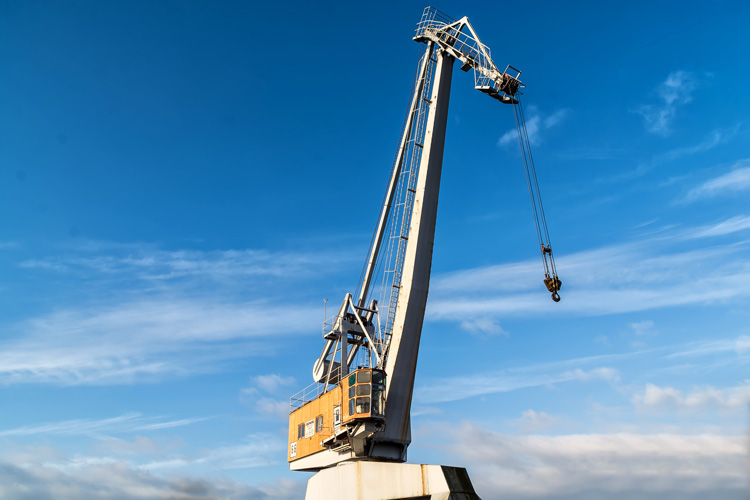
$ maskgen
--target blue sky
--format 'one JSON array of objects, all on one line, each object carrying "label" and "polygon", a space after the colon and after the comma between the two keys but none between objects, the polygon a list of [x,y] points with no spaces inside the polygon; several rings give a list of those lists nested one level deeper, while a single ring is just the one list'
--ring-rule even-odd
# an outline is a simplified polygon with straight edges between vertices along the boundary
[{"label": "blue sky", "polygon": [[[425,5],[411,2],[373,4],[209,2],[5,2],[0,5],[0,273],[0,497],[7,498],[201,498],[301,499],[308,474],[288,472],[285,460],[288,396],[310,383],[312,363],[320,351],[324,297],[336,302],[356,285],[391,167],[421,46],[410,39]],[[720,2],[538,3],[513,6],[483,2],[450,2],[435,6],[453,17],[468,16],[498,65],[523,69],[525,111],[563,289],[556,305],[545,291],[511,109],[474,90],[471,75],[454,72],[430,295],[415,386],[410,462],[466,466],[482,498],[744,498],[747,490],[750,366],[750,181],[747,4]]]}]

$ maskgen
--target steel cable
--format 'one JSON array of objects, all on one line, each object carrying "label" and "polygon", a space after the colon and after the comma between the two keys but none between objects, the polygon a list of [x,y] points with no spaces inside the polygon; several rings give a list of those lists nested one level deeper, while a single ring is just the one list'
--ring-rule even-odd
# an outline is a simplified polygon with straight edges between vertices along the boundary
[{"label": "steel cable", "polygon": [[545,274],[545,286],[548,280],[552,280],[553,288],[553,299],[559,300],[559,296],[555,298],[557,289],[559,289],[559,281],[551,248],[551,243],[537,177],[525,117],[519,96],[515,96],[517,101],[513,106],[515,119],[527,183],[538,240],[542,257]]}]

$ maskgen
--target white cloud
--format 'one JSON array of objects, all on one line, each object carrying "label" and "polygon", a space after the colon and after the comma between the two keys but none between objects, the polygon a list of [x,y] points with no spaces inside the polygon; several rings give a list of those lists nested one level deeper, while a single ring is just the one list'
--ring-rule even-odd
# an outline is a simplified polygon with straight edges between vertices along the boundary
[{"label": "white cloud", "polygon": [[168,421],[152,423],[147,424],[138,426],[134,429],[137,431],[147,431],[164,429],[169,428],[180,427],[207,420],[213,417],[202,417],[198,418],[190,418]]},{"label": "white cloud", "polygon": [[676,71],[668,75],[667,79],[656,88],[656,92],[661,102],[656,105],[642,105],[635,110],[643,116],[646,128],[649,132],[661,135],[668,135],[671,131],[671,125],[680,107],[692,101],[692,95],[697,87],[697,78],[689,72],[683,71]]},{"label": "white cloud", "polygon": [[290,401],[288,398],[282,399],[278,399],[271,396],[277,393],[278,388],[292,386],[297,381],[292,377],[287,377],[276,374],[268,374],[251,377],[251,386],[240,390],[240,401],[249,406],[254,407],[259,414],[274,419],[286,419],[290,412]]},{"label": "white cloud", "polygon": [[740,356],[747,354],[747,347],[750,343],[750,337],[744,335],[734,339],[724,339],[708,341],[694,342],[689,343],[682,349],[667,356],[669,358],[698,357],[733,352]]},{"label": "white cloud", "polygon": [[460,323],[460,327],[464,330],[470,333],[475,334],[489,336],[502,335],[507,336],[509,335],[496,321],[491,318],[477,318],[475,319],[465,320]]},{"label": "white cloud", "polygon": [[[139,435],[131,442],[116,437],[93,434],[91,428],[95,427],[95,433],[105,429],[113,434],[136,433],[138,418],[129,417],[131,423],[98,422],[88,421],[85,430],[77,422],[74,429],[69,429],[70,423],[64,422],[34,429],[24,428],[17,432],[3,433],[3,446],[0,452],[0,469],[4,463],[12,463],[24,469],[53,469],[75,476],[78,471],[96,465],[107,465],[135,471],[168,471],[171,476],[195,473],[201,474],[208,470],[231,470],[283,465],[286,446],[286,431],[273,434],[260,432],[248,435],[238,444],[205,448],[192,452],[184,451],[185,443],[181,438],[172,442],[161,440],[157,442]],[[29,445],[19,446],[15,439],[27,440],[28,432],[43,435],[45,443],[56,436],[83,436],[99,440],[89,452],[72,454],[49,446]],[[7,498],[0,493],[0,498]]]},{"label": "white cloud", "polygon": [[254,407],[259,415],[274,420],[282,420],[287,419],[290,412],[290,399],[278,399],[264,395],[255,387],[240,389],[240,401],[244,404],[250,407]]},{"label": "white cloud", "polygon": [[741,192],[750,191],[750,160],[746,159],[736,163],[733,167],[732,171],[711,179],[690,190],[686,196],[687,201],[692,201],[704,198],[711,198],[723,195],[733,194]]},{"label": "white cloud", "polygon": [[549,429],[555,425],[560,420],[556,417],[554,417],[542,411],[538,412],[531,409],[522,412],[522,416],[515,422],[520,432],[525,433],[533,433]]},{"label": "white cloud", "polygon": [[100,442],[95,448],[104,453],[119,456],[131,457],[150,456],[159,456],[172,451],[176,446],[177,440],[165,442],[160,440],[156,440],[140,435],[136,435],[131,441],[124,439],[111,437]]},{"label": "white cloud", "polygon": [[281,400],[267,397],[260,397],[255,400],[256,407],[259,413],[273,419],[278,419],[283,420],[288,418],[290,413],[290,403],[289,399],[285,399]]},{"label": "white cloud", "polygon": [[[275,277],[308,275],[321,268],[321,262],[329,261],[335,257],[330,255],[324,258],[319,254],[295,252],[275,252],[258,249],[200,251],[196,250],[161,250],[150,245],[90,243],[76,248],[65,255],[23,261],[18,265],[23,268],[73,272],[78,273],[94,273],[101,276],[118,275],[145,280],[165,280],[190,277],[216,280],[237,279],[245,280],[249,277]],[[347,261],[350,255],[336,254],[335,259]]]},{"label": "white cloud", "polygon": [[676,498],[696,500],[704,498],[745,499],[747,484],[746,440],[743,436],[659,434],[649,435],[632,433],[546,436],[514,436],[495,433],[471,423],[465,423],[454,432],[455,443],[449,447],[449,452],[468,466],[477,492],[485,500],[508,498],[520,499],[543,498],[590,500],[602,498],[625,499],[649,499]]},{"label": "white cloud", "polygon": [[[55,302],[68,289],[75,291],[64,299],[76,303],[75,307],[60,305],[57,309],[14,324],[0,324],[4,334],[0,342],[0,383],[117,384],[159,380],[226,369],[233,359],[267,354],[280,347],[278,333],[280,323],[287,335],[307,333],[319,323],[319,308],[294,306],[294,313],[290,312],[289,300],[296,304],[310,299],[299,296],[300,282],[319,272],[335,257],[341,263],[351,257],[329,253],[324,259],[320,254],[255,250],[198,251],[194,250],[165,251],[145,244],[118,244],[90,241],[65,249],[61,256],[26,261],[20,264],[31,274],[33,270],[61,272],[62,292],[56,291]],[[217,292],[216,280],[220,282],[221,292]]]},{"label": "white cloud", "polygon": [[[672,367],[672,360],[688,356],[704,357],[737,352],[738,356],[742,356],[746,349],[750,349],[750,340],[745,335],[736,339],[724,339],[705,343],[689,343],[675,346],[568,359],[507,368],[502,370],[469,373],[448,377],[424,379],[422,383],[415,387],[414,396],[416,404],[434,404],[461,400],[474,397],[508,392],[535,387],[551,387],[561,383],[603,381],[612,384],[619,384],[621,376],[619,370],[610,365],[637,360],[641,370],[656,366],[658,371]],[[747,388],[746,386],[721,391],[725,407],[736,407],[739,401],[744,401]],[[704,400],[697,396],[689,400],[691,404]],[[740,362],[750,362],[750,358],[739,358]],[[727,360],[723,356],[719,363],[726,364]],[[700,365],[694,363],[690,365],[694,369]],[[636,397],[634,401],[643,400]],[[646,364],[650,360],[651,365]]]},{"label": "white cloud", "polygon": [[[529,140],[532,145],[538,145],[542,140],[541,135],[543,131],[559,125],[565,119],[568,114],[568,110],[562,109],[556,111],[550,115],[543,115],[535,107],[529,107],[530,117],[526,121],[526,126]],[[501,136],[497,142],[500,147],[518,143],[518,133],[516,129],[510,129]]]},{"label": "white cloud", "polygon": [[303,333],[316,324],[319,310],[311,308],[295,308],[294,314],[289,314],[288,308],[261,302],[235,303],[157,298],[127,303],[77,309],[65,309],[26,321],[13,327],[14,338],[0,344],[0,383],[116,384],[133,382],[137,380],[179,376],[214,371],[230,359],[265,354],[269,348],[262,345],[278,331],[279,318],[284,318],[284,329],[287,334]]},{"label": "white cloud", "polygon": [[694,197],[715,196],[723,192],[741,191],[750,190],[750,164],[750,160],[745,159],[735,164],[732,171],[707,181],[690,192]]},{"label": "white cloud", "polygon": [[[632,179],[643,175],[652,170],[653,168],[668,162],[672,162],[681,158],[705,152],[711,150],[720,145],[727,142],[736,136],[740,130],[740,124],[733,127],[713,130],[705,136],[702,140],[696,141],[692,141],[690,146],[678,147],[656,155],[648,160],[641,163],[635,168],[615,175],[608,180],[612,181],[618,181]],[[678,176],[667,179],[662,185],[669,185],[685,177],[683,176]]]},{"label": "white cloud", "polygon": [[174,420],[166,420],[162,417],[147,417],[137,413],[129,413],[115,417],[103,419],[80,419],[52,422],[43,424],[19,427],[14,429],[0,430],[0,436],[58,435],[63,436],[81,435],[99,438],[103,438],[107,434],[113,434],[130,433],[186,426],[209,419],[213,417],[197,417]]},{"label": "white cloud", "polygon": [[277,374],[269,374],[265,375],[260,375],[252,377],[251,378],[252,383],[257,387],[262,390],[269,393],[274,393],[278,388],[290,386],[295,383],[295,379],[290,376],[284,376]]},{"label": "white cloud", "polygon": [[413,417],[427,415],[437,415],[442,413],[441,409],[435,407],[425,406],[413,405],[411,409],[410,416]]},{"label": "white cloud", "polygon": [[735,346],[735,350],[738,355],[742,355],[750,353],[750,336],[744,335],[737,339]]},{"label": "white cloud", "polygon": [[622,354],[597,356],[524,366],[489,372],[475,373],[429,380],[415,389],[415,399],[418,404],[454,401],[484,395],[508,392],[531,387],[540,387],[576,381],[581,382],[600,380],[615,382],[619,380],[619,373],[612,367],[600,367],[586,370],[579,367],[607,360],[620,359],[634,355],[634,353]]},{"label": "white cloud", "polygon": [[750,228],[750,217],[742,215],[740,215],[717,223],[705,226],[697,227],[688,232],[683,236],[687,239],[694,239],[712,237],[736,233]]},{"label": "white cloud", "polygon": [[629,326],[633,332],[637,335],[643,335],[647,334],[651,332],[654,325],[654,322],[650,320],[642,320],[644,321],[630,323]]},{"label": "white cloud", "polygon": [[161,500],[165,499],[186,500],[203,500],[219,498],[227,500],[295,500],[304,496],[304,482],[278,478],[275,482],[253,486],[222,477],[207,477],[184,475],[173,475],[167,478],[117,460],[80,458],[67,461],[64,467],[43,461],[38,460],[21,463],[9,460],[0,461],[0,498],[7,500],[76,500],[94,498],[105,500]]},{"label": "white cloud", "polygon": [[620,379],[618,371],[609,367],[602,367],[586,371],[579,368],[569,372],[565,372],[562,376],[583,381],[587,381],[599,379],[603,380],[616,382]]},{"label": "white cloud", "polygon": [[652,165],[660,164],[669,161],[673,161],[686,156],[690,156],[699,153],[705,152],[715,148],[715,147],[727,142],[736,136],[740,129],[739,125],[727,128],[713,130],[707,134],[703,140],[686,147],[679,147],[668,151],[655,157],[652,161]]},{"label": "white cloud", "polygon": [[692,392],[685,394],[681,391],[672,387],[661,387],[650,383],[646,385],[644,392],[633,397],[633,403],[640,408],[668,408],[682,410],[715,409],[726,410],[732,409],[744,411],[746,406],[750,403],[750,380],[744,385],[726,389],[719,389],[709,386],[695,388]]},{"label": "white cloud", "polygon": [[432,280],[431,293],[426,319],[462,322],[471,317],[494,319],[511,315],[569,314],[592,316],[692,305],[703,305],[745,298],[750,294],[750,264],[744,257],[746,246],[732,243],[704,248],[687,247],[680,242],[687,240],[713,237],[742,231],[750,222],[750,217],[738,216],[718,223],[659,234],[640,241],[598,248],[565,255],[557,255],[557,269],[563,284],[561,292],[562,301],[556,304],[551,302],[542,283],[542,273],[537,259],[507,264],[485,266],[438,275]]},{"label": "white cloud", "polygon": [[168,469],[186,469],[196,466],[202,466],[197,470],[205,470],[205,465],[210,465],[215,469],[227,470],[262,467],[281,463],[284,459],[284,454],[278,451],[286,449],[286,442],[276,435],[267,433],[255,433],[247,436],[244,443],[204,450],[196,456],[182,455],[175,455],[163,460],[147,462],[134,465],[141,469],[147,470]]}]

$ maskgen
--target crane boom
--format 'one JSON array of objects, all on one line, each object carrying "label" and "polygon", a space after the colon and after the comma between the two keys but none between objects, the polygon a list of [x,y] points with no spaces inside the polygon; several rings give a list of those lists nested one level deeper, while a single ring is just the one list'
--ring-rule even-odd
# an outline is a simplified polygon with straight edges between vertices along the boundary
[{"label": "crane boom", "polygon": [[[313,368],[314,392],[293,396],[291,405],[289,462],[292,470],[319,470],[346,460],[359,459],[405,461],[407,448],[411,441],[410,412],[421,333],[428,294],[453,65],[457,59],[464,71],[474,70],[475,88],[503,103],[517,104],[516,95],[521,87],[520,72],[509,66],[502,73],[492,60],[489,48],[482,43],[466,17],[456,21],[428,6],[418,24],[414,40],[425,44],[409,108],[380,215],[357,292],[346,295],[336,315],[324,323],[325,346]],[[362,361],[354,367],[354,359]]]},{"label": "crane boom", "polygon": [[385,365],[386,379],[386,410],[388,417],[388,424],[385,430],[374,437],[372,456],[406,460],[406,448],[411,441],[410,422],[410,411],[419,345],[429,286],[438,201],[453,64],[455,59],[442,51],[437,51],[435,75],[429,114],[427,119],[424,143],[411,218],[411,225],[407,242],[400,291]]}]

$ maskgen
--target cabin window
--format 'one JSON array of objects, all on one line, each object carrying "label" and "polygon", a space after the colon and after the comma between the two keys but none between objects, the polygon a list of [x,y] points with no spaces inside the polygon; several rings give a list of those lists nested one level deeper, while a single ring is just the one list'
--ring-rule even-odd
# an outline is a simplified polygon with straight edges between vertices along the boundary
[{"label": "cabin window", "polygon": [[314,420],[311,420],[305,423],[305,438],[313,437],[314,433],[314,427],[315,423]]},{"label": "cabin window", "polygon": [[370,398],[366,397],[361,398],[356,398],[356,413],[370,413]]},{"label": "cabin window", "polygon": [[371,380],[371,372],[369,371],[361,371],[356,374],[357,376],[357,382],[360,383],[369,383]]},{"label": "cabin window", "polygon": [[323,425],[323,416],[321,415],[317,417],[316,416],[315,425],[315,432],[317,433],[322,431]]},{"label": "cabin window", "polygon": [[349,386],[353,386],[356,382],[356,374],[352,374],[349,378],[348,380],[348,384]]},{"label": "cabin window", "polygon": [[384,374],[381,372],[377,371],[373,371],[373,384],[383,384]]},{"label": "cabin window", "polygon": [[349,398],[351,398],[355,396],[355,387],[357,386],[352,386],[349,388],[349,392],[348,394]]},{"label": "cabin window", "polygon": [[354,415],[355,413],[355,400],[353,397],[349,402],[349,415]]},{"label": "cabin window", "polygon": [[304,436],[304,424],[299,424],[298,427],[298,439],[302,439]]},{"label": "cabin window", "polygon": [[370,393],[370,385],[368,384],[364,384],[362,385],[357,385],[356,388],[356,395],[358,396],[369,395]]},{"label": "cabin window", "polygon": [[382,386],[373,386],[372,395],[372,414],[377,415],[383,415],[384,411],[384,391]]}]

